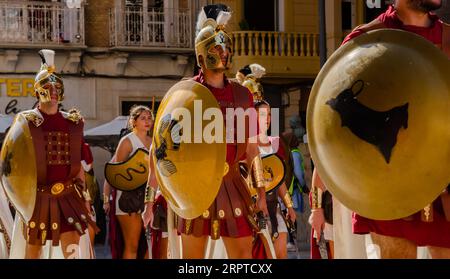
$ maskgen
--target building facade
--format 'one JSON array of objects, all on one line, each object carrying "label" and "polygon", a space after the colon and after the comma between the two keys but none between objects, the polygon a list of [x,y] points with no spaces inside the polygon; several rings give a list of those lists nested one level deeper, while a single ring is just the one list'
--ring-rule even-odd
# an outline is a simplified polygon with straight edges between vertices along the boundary
[{"label": "building facade", "polygon": [[[127,115],[132,104],[136,103],[150,105],[154,96],[157,105],[169,88],[183,77],[192,76],[195,71],[194,39],[196,16],[202,5],[221,2],[232,7],[233,15],[228,29],[233,39],[233,66],[228,75],[232,78],[238,69],[248,64],[259,63],[266,68],[267,74],[263,79],[265,96],[272,106],[280,108],[281,132],[286,128],[290,115],[301,115],[305,124],[307,102],[313,82],[320,69],[319,36],[319,9],[317,0],[84,0],[0,0],[0,114],[12,114],[33,107],[37,100],[32,97],[34,76],[41,62],[36,52],[43,48],[55,49],[57,72],[64,78],[66,94],[65,108],[78,107],[86,118],[86,129],[108,122],[120,115]],[[326,0],[326,23],[327,55],[331,55],[339,46],[343,38],[356,26],[372,19],[384,10],[391,1],[380,1],[380,7],[370,7],[365,0]],[[93,150],[97,162],[95,171],[102,180],[104,162],[111,158],[109,153],[97,148]],[[450,1],[445,0],[441,14],[446,18],[450,17]]]},{"label": "building facade", "polygon": [[[131,106],[136,103],[151,106],[152,99],[156,99],[156,107],[170,87],[184,77],[193,75],[195,58],[193,43],[194,38],[195,14],[206,1],[194,0],[86,0],[79,1],[67,0],[30,1],[21,0],[0,0],[0,114],[14,114],[20,111],[32,108],[37,102],[36,98],[32,97],[34,77],[39,68],[40,59],[36,52],[43,48],[55,49],[56,53],[55,61],[57,72],[64,80],[66,97],[63,106],[66,110],[77,106],[85,118],[86,129],[108,122],[120,115],[127,115]],[[96,175],[103,181],[103,165],[111,157],[108,152],[99,148],[93,148]]]}]

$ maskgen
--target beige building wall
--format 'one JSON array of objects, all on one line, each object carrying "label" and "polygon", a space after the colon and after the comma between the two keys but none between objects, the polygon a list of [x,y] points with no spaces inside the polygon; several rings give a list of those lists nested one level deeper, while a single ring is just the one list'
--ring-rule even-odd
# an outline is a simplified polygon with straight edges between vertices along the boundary
[{"label": "beige building wall", "polygon": [[114,0],[88,0],[87,5],[85,5],[85,19],[86,45],[93,47],[108,47],[109,45],[110,32],[109,29],[109,13],[112,8],[114,8]]},{"label": "beige building wall", "polygon": [[318,1],[316,0],[285,0],[285,28],[286,32],[318,33],[319,32]]}]

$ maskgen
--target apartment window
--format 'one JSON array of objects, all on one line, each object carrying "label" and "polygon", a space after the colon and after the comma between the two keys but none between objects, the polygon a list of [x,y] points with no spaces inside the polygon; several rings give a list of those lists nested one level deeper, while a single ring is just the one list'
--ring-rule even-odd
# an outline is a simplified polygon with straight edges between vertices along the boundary
[{"label": "apartment window", "polygon": [[191,0],[125,0],[125,8],[123,17],[124,33],[120,35],[125,37],[125,41],[127,45],[166,46],[173,45],[181,47],[191,46],[191,26],[190,13],[189,9]]},{"label": "apartment window", "polygon": [[256,1],[252,0],[244,0],[244,20],[239,23],[242,30],[263,31],[276,31],[275,29],[277,24],[275,24],[276,19],[275,14],[278,9],[278,1],[272,0],[260,0]]},{"label": "apartment window", "polygon": [[354,27],[355,17],[355,6],[352,0],[343,0],[341,3],[341,18],[342,30],[345,32],[351,31]]},{"label": "apartment window", "polygon": [[379,8],[376,7],[370,8],[366,5],[365,6],[364,22],[367,23],[368,23],[375,19],[381,14],[384,12],[385,12],[389,5],[393,3],[393,1],[391,0],[385,0],[387,1],[381,0],[380,3],[381,4]]},{"label": "apartment window", "polygon": [[66,6],[63,1],[40,0],[42,1],[7,1],[7,5],[0,5],[0,41],[6,42],[27,43],[35,43],[39,44],[46,43],[52,44],[69,43],[83,43],[82,11],[79,9],[70,9]]},{"label": "apartment window", "polygon": [[[151,100],[141,101],[143,100],[122,100],[121,103],[121,115],[126,116],[128,116],[132,107],[137,105],[141,105],[149,107],[151,110],[152,102]],[[160,103],[160,101],[155,101],[154,110],[155,117],[156,117],[156,113],[159,107]]]}]

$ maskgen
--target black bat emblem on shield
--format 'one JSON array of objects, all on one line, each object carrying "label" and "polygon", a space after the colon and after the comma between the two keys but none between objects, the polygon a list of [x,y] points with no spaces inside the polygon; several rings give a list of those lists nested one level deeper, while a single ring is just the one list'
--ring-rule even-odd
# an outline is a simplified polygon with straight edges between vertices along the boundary
[{"label": "black bat emblem on shield", "polygon": [[[392,151],[397,142],[397,136],[401,128],[407,129],[408,125],[408,109],[409,103],[395,107],[387,111],[376,111],[362,104],[358,101],[357,96],[363,91],[364,85],[364,81],[358,80],[350,88],[343,91],[335,98],[330,99],[325,103],[341,115],[341,127],[348,127],[355,136],[375,146],[381,152],[387,164],[390,162]],[[361,87],[355,94],[354,89],[358,83],[361,84]]]}]

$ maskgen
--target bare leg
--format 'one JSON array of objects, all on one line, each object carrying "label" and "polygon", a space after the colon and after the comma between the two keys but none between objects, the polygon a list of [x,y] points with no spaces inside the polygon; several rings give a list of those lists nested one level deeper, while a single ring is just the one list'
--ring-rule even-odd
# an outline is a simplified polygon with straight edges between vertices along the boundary
[{"label": "bare leg", "polygon": [[[160,244],[159,250],[160,248],[160,253],[158,257],[155,256],[157,255],[153,255],[153,259],[167,259],[168,257],[168,239],[167,237],[165,238],[161,238],[160,241],[159,246]],[[149,256],[148,250],[145,257],[146,260],[147,258],[148,260]]]},{"label": "bare leg", "polygon": [[234,238],[226,237],[222,237],[227,253],[229,259],[252,259],[252,236],[248,236],[246,237]]},{"label": "bare leg", "polygon": [[278,260],[279,259],[287,259],[287,233],[285,232],[281,232],[278,237],[274,242],[275,253]]},{"label": "bare leg", "polygon": [[450,248],[437,247],[433,246],[429,246],[427,247],[430,254],[433,259],[450,259]]},{"label": "bare leg", "polygon": [[71,231],[63,233],[60,236],[61,244],[61,248],[65,259],[78,259],[80,254],[79,247],[80,236],[79,235],[76,231]]},{"label": "bare leg", "polygon": [[160,249],[160,259],[167,259],[168,251],[168,239],[167,237],[165,238],[161,238]]},{"label": "bare leg", "polygon": [[387,236],[380,235],[375,233],[371,233],[372,241],[380,247],[381,259],[417,259],[417,247],[414,243],[410,241],[405,239]]},{"label": "bare leg", "polygon": [[88,225],[88,230],[91,243],[91,246],[94,247],[95,243],[95,232],[94,228],[90,225]]},{"label": "bare leg", "polygon": [[334,259],[334,241],[330,240],[329,239],[328,243],[330,251],[330,255],[329,259]]},{"label": "bare leg", "polygon": [[137,259],[137,253],[141,231],[143,226],[141,216],[135,213],[130,214],[132,215],[118,215],[116,216],[119,222],[122,231],[124,242],[124,249],[122,259]]},{"label": "bare leg", "polygon": [[25,259],[39,259],[41,255],[42,246],[38,245],[32,245],[27,243],[26,246]]},{"label": "bare leg", "polygon": [[203,259],[205,255],[206,246],[208,238],[206,236],[198,237],[191,235],[182,234],[181,236],[182,240],[182,258],[185,259]]}]

